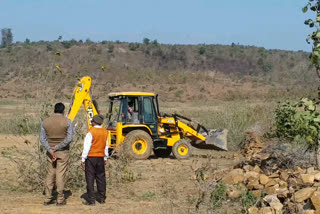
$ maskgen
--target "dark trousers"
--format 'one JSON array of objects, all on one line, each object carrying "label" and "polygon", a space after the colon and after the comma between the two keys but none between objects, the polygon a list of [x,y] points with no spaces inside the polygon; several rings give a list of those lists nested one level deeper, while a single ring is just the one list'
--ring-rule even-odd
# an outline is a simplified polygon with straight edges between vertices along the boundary
[{"label": "dark trousers", "polygon": [[96,180],[98,194],[96,200],[100,201],[104,201],[106,198],[106,180],[105,175],[104,158],[102,157],[87,157],[86,161],[85,162],[85,174],[87,186],[88,202],[93,203],[95,202],[94,189],[94,180]]}]

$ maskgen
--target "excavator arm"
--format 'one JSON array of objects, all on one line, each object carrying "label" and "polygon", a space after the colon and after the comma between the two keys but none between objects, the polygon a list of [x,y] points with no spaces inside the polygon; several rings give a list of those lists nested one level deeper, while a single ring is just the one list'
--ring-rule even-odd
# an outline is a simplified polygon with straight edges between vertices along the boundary
[{"label": "excavator arm", "polygon": [[91,83],[91,77],[87,76],[83,77],[82,77],[77,85],[74,90],[72,100],[70,104],[70,105],[67,117],[68,117],[72,122],[80,109],[81,105],[83,105],[85,112],[86,112],[88,129],[92,128],[92,123],[91,123],[93,116],[97,115],[98,113],[97,107],[95,106],[94,102],[91,97],[90,93]]},{"label": "excavator arm", "polygon": [[[178,114],[173,114],[173,117],[178,128],[182,131],[182,135],[192,140],[193,144],[192,145],[198,148],[210,148],[211,146],[218,149],[222,150],[227,151],[227,134],[228,130],[224,129],[218,130],[209,130],[207,129],[198,122]],[[197,124],[197,128],[193,128],[190,124],[186,124],[185,122],[181,121],[183,120]]]}]

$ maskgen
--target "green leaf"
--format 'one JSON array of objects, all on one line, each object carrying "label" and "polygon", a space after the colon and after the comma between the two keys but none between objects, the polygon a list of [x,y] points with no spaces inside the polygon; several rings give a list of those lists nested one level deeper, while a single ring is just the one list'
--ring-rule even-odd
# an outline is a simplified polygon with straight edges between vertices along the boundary
[{"label": "green leaf", "polygon": [[310,143],[311,142],[313,142],[313,140],[311,136],[307,136],[306,139],[306,141]]},{"label": "green leaf", "polygon": [[[313,39],[319,39],[320,37],[320,31],[319,30],[315,32],[314,31],[311,37]],[[309,36],[309,38],[310,38],[310,37]]]},{"label": "green leaf", "polygon": [[305,20],[304,24],[307,25],[308,25],[313,21],[310,19],[306,20]]},{"label": "green leaf", "polygon": [[310,3],[309,3],[304,7],[302,8],[302,12],[305,13],[307,12],[308,8],[308,7]]}]

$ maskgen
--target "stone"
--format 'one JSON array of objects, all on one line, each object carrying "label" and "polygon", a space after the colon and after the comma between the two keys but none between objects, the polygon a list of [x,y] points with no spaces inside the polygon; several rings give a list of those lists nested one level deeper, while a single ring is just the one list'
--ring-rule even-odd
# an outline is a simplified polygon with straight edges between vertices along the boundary
[{"label": "stone", "polygon": [[309,167],[306,171],[307,174],[314,174],[315,170],[314,167]]},{"label": "stone", "polygon": [[299,203],[304,201],[305,200],[309,199],[311,197],[315,190],[315,188],[309,187],[305,188],[304,188],[294,193],[292,197],[292,200]]},{"label": "stone", "polygon": [[269,207],[264,207],[260,209],[259,214],[275,214],[275,210],[273,208]]},{"label": "stone", "polygon": [[289,192],[289,190],[285,187],[280,188],[282,187],[278,188],[275,189],[277,190],[275,190],[278,197],[282,198],[286,198]]},{"label": "stone", "polygon": [[314,174],[314,175],[318,173],[320,173],[320,171],[315,169],[312,174]]},{"label": "stone", "polygon": [[295,178],[289,178],[288,181],[289,186],[298,186],[299,183],[297,179]]},{"label": "stone", "polygon": [[279,171],[278,171],[274,173],[270,175],[269,174],[269,178],[279,178]]},{"label": "stone", "polygon": [[286,181],[280,180],[278,183],[281,188],[288,187],[288,183]]},{"label": "stone", "polygon": [[254,171],[248,171],[250,172],[246,172],[244,175],[244,176],[246,180],[250,178],[258,179],[260,174]]},{"label": "stone", "polygon": [[240,197],[242,193],[241,191],[235,188],[233,188],[228,191],[227,192],[228,197],[232,199],[235,199]]},{"label": "stone", "polygon": [[252,190],[251,192],[255,197],[256,198],[260,198],[262,193],[262,190]]},{"label": "stone", "polygon": [[254,190],[252,189],[259,190],[260,190],[264,188],[264,186],[260,184],[258,180],[252,180],[248,182],[247,187],[249,190]]},{"label": "stone", "polygon": [[289,193],[291,194],[295,193],[295,189],[291,186],[289,186]]},{"label": "stone", "polygon": [[243,168],[244,171],[247,172],[252,170],[253,168],[253,167],[249,165],[245,165]]},{"label": "stone", "polygon": [[267,153],[259,153],[255,155],[255,158],[258,158],[260,160],[265,160],[269,158],[271,154]]},{"label": "stone", "polygon": [[311,201],[313,205],[317,211],[320,211],[320,191],[315,191],[311,197]]},{"label": "stone", "polygon": [[236,184],[244,182],[245,180],[244,174],[242,169],[235,169],[231,171],[222,179],[222,181],[223,183],[228,184]]},{"label": "stone", "polygon": [[267,184],[269,181],[269,177],[263,174],[261,174],[260,177],[260,183],[263,185]]},{"label": "stone", "polygon": [[315,180],[320,181],[320,172],[316,172],[318,173],[314,174],[315,178]]},{"label": "stone", "polygon": [[277,194],[277,191],[279,187],[278,183],[277,185],[269,187],[266,188],[266,193],[270,195]]},{"label": "stone", "polygon": [[305,174],[306,172],[306,170],[302,169],[298,166],[297,165],[294,169],[294,173],[297,174]]},{"label": "stone", "polygon": [[313,210],[304,210],[303,214],[315,214],[315,211]]},{"label": "stone", "polygon": [[280,175],[280,178],[285,181],[287,181],[287,180],[289,177],[289,173],[286,171],[282,171]]},{"label": "stone", "polygon": [[278,214],[278,213],[282,213],[283,205],[277,197],[276,195],[268,195],[266,196],[265,196],[263,200],[269,204],[276,212]]},{"label": "stone", "polygon": [[315,176],[312,174],[301,174],[301,177],[303,184],[310,184],[310,185],[314,183]]},{"label": "stone", "polygon": [[253,171],[259,173],[261,172],[261,170],[259,166],[257,165],[255,165],[252,170]]},{"label": "stone", "polygon": [[276,178],[276,179],[269,180],[267,184],[266,183],[265,187],[275,186],[274,185],[278,184],[279,180],[279,179]]},{"label": "stone", "polygon": [[259,214],[259,208],[255,207],[251,207],[248,209],[248,213],[251,214]]}]

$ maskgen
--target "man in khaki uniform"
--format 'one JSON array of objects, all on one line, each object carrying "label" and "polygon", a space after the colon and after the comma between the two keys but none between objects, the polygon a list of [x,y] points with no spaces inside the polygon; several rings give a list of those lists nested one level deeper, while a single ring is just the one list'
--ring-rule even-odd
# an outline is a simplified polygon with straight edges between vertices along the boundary
[{"label": "man in khaki uniform", "polygon": [[71,143],[73,136],[73,129],[72,122],[64,116],[64,112],[65,106],[61,103],[57,103],[54,108],[54,115],[44,120],[41,126],[40,141],[43,146],[47,151],[47,169],[48,173],[45,181],[45,195],[44,206],[49,205],[54,203],[52,196],[52,190],[55,184],[56,184],[58,196],[57,197],[57,206],[65,205],[66,203],[63,192],[65,183],[65,178],[67,166],[69,159],[69,144]]}]

